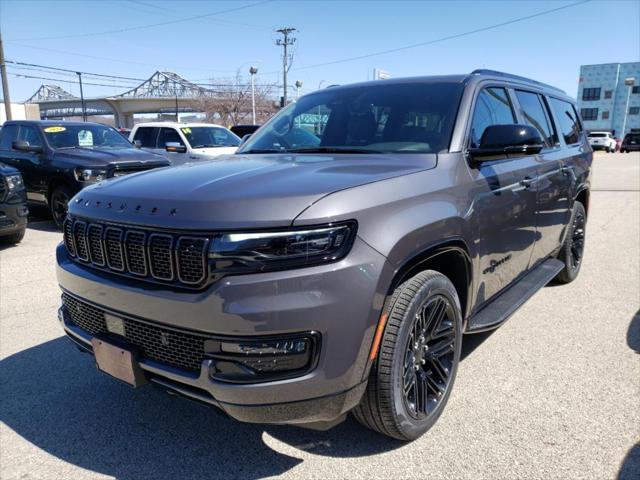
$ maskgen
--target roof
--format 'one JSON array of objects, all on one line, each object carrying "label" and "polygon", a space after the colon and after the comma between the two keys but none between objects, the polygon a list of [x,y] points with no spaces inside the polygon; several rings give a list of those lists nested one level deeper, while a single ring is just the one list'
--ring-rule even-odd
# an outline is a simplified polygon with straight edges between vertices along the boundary
[{"label": "roof", "polygon": [[90,125],[103,126],[107,127],[109,126],[102,123],[96,122],[70,121],[52,120],[11,120],[4,123],[9,124],[25,124],[50,125],[60,125],[77,126]]}]

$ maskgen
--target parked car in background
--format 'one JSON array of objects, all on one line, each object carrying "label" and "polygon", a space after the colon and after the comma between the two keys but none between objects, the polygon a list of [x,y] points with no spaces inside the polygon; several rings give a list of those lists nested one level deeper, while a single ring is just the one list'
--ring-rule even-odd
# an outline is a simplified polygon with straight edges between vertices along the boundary
[{"label": "parked car in background", "polygon": [[611,132],[606,132],[592,132],[588,133],[588,141],[593,150],[604,150],[608,153],[614,153],[616,149],[616,141]]},{"label": "parked car in background", "polygon": [[260,128],[260,125],[235,125],[230,128],[231,131],[241,139],[247,135],[251,135]]},{"label": "parked car in background", "polygon": [[[550,280],[565,284],[576,279],[582,264],[589,199],[592,154],[573,99],[560,90],[529,79],[481,69],[465,75],[394,79],[334,87],[307,95],[284,108],[248,140],[235,155],[218,161],[150,172],[86,188],[70,205],[63,242],[57,248],[57,278],[63,292],[58,318],[70,339],[95,357],[99,370],[137,387],[149,381],[171,392],[221,409],[238,420],[257,423],[334,425],[352,411],[358,420],[375,431],[402,440],[416,439],[435,423],[448,401],[461,357],[463,334],[495,329]],[[107,242],[91,241],[92,233],[107,232]],[[102,208],[105,203],[127,206],[118,211]],[[486,402],[492,402],[492,388],[485,389]]]},{"label": "parked car in background", "polygon": [[620,150],[621,152],[626,153],[636,151],[640,151],[640,133],[629,133],[625,135],[625,136],[622,142]]},{"label": "parked car in background", "polygon": [[211,124],[199,123],[151,122],[153,123],[141,123],[134,126],[130,135],[130,140],[142,148],[153,152],[166,154],[173,165],[215,158],[222,155],[235,153],[240,143],[240,138],[225,127]]},{"label": "parked car in background", "polygon": [[0,162],[0,241],[8,243],[18,243],[23,239],[27,223],[28,210],[27,203],[26,191],[22,177],[19,171],[15,168]]},{"label": "parked car in background", "polygon": [[6,121],[0,132],[0,161],[13,166],[21,172],[26,188],[29,203],[48,207],[56,224],[60,227],[66,215],[68,200],[84,187],[105,179],[169,165],[168,160],[162,156],[137,149],[114,128],[96,123],[84,122],[30,121]]},{"label": "parked car in background", "polygon": [[127,139],[129,138],[131,131],[131,129],[125,128],[118,128],[118,132],[122,135]]}]

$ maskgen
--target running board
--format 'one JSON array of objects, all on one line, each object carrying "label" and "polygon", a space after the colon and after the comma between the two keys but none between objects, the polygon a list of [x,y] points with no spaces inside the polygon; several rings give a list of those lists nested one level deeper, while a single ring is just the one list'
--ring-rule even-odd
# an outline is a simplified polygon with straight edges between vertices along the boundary
[{"label": "running board", "polygon": [[553,279],[564,267],[564,263],[556,259],[548,259],[542,263],[476,313],[473,317],[470,318],[466,329],[466,333],[476,333],[494,328],[504,322],[538,291]]}]

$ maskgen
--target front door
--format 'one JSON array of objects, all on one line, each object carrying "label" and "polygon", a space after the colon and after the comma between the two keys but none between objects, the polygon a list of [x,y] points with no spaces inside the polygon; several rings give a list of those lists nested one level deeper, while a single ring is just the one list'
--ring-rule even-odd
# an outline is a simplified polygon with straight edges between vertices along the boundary
[{"label": "front door", "polygon": [[[538,237],[535,222],[536,215],[537,161],[535,155],[491,161],[471,166],[473,204],[469,213],[478,255],[478,266],[476,270],[477,296],[475,304],[479,306],[508,286],[520,275],[527,271],[533,247]],[[469,143],[470,147],[477,147],[484,131],[489,125],[516,124],[516,117],[510,96],[504,87],[487,87],[480,92],[476,100],[472,121]]]}]

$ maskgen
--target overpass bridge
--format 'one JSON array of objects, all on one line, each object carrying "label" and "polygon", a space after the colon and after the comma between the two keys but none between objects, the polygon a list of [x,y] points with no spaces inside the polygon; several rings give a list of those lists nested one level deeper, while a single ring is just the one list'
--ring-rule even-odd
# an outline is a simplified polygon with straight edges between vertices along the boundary
[{"label": "overpass bridge", "polygon": [[[194,106],[193,100],[207,96],[213,96],[214,92],[192,83],[173,72],[164,71],[157,71],[147,80],[136,87],[123,93],[113,96],[97,97],[84,99],[86,116],[107,115],[114,115],[116,126],[128,128],[133,127],[133,115],[137,113],[161,113],[192,112],[198,111]],[[42,85],[26,102],[39,104],[42,119],[52,119],[73,116],[82,116],[82,99],[73,95],[56,85]]]}]

